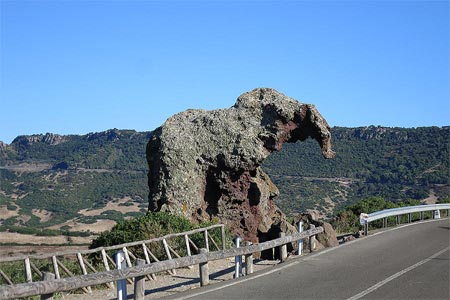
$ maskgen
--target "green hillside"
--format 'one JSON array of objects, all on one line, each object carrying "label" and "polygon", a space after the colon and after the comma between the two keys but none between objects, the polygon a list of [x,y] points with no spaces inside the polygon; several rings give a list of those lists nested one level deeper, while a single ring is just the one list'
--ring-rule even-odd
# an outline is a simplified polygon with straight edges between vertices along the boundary
[{"label": "green hillside", "polygon": [[314,208],[331,214],[330,205],[336,210],[345,205],[373,196],[378,196],[393,201],[404,201],[408,199],[422,200],[427,198],[431,201],[441,200],[449,197],[450,171],[450,127],[426,127],[413,129],[376,127],[372,126],[360,128],[342,128],[336,127],[332,129],[333,147],[336,152],[336,158],[325,161],[320,154],[319,147],[315,141],[309,140],[303,143],[285,144],[282,151],[271,155],[263,166],[280,190],[279,205],[287,212],[294,212],[309,208]]},{"label": "green hillside", "polygon": [[[99,219],[118,219],[143,214],[147,207],[147,164],[145,158],[145,147],[152,133],[113,129],[105,132],[77,135],[61,136],[52,134],[17,137],[10,145],[0,144],[0,230],[25,231],[36,231],[71,220],[87,224],[95,223]],[[449,197],[450,175],[450,127],[398,128],[371,127],[355,128],[336,128],[332,129],[333,147],[337,154],[335,159],[326,160],[321,157],[319,147],[315,141],[310,140],[294,144],[285,144],[283,150],[270,156],[263,167],[280,189],[281,195],[276,200],[279,206],[288,214],[309,209],[316,209],[328,217],[343,206],[371,196],[376,196],[395,201],[404,201],[411,199],[438,201]],[[117,203],[114,209],[105,210],[98,214],[79,213],[103,207],[112,202]],[[116,207],[130,207],[134,205],[140,207],[133,211],[120,211]],[[70,230],[67,225],[59,230]],[[48,234],[57,233],[46,230]]]}]

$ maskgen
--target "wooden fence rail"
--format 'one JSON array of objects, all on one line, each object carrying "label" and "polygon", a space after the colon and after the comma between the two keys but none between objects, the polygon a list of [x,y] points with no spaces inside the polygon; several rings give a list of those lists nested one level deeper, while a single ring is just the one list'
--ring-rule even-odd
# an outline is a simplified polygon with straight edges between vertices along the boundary
[{"label": "wooden fence rail", "polygon": [[323,227],[317,227],[298,233],[262,243],[250,245],[244,247],[221,250],[214,252],[207,252],[185,257],[182,257],[164,261],[154,262],[149,264],[139,265],[119,270],[106,271],[90,274],[58,279],[52,280],[0,286],[0,299],[10,299],[38,295],[43,295],[83,288],[94,285],[106,284],[112,282],[120,280],[145,276],[161,272],[193,265],[208,263],[210,261],[224,259],[237,256],[247,255],[285,245],[303,239],[314,236],[319,233],[323,232]]}]

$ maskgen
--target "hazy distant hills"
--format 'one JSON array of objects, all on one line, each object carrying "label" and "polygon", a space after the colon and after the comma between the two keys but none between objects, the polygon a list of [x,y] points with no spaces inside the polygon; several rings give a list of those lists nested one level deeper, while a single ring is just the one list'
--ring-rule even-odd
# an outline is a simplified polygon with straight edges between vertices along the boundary
[{"label": "hazy distant hills", "polygon": [[[100,220],[115,220],[144,213],[147,206],[147,165],[145,157],[145,147],[152,133],[112,129],[105,132],[63,136],[52,134],[25,136],[18,137],[9,145],[0,142],[0,230],[27,228],[35,230],[42,228],[81,231],[94,227],[76,227],[67,220],[73,220],[80,224],[93,224]],[[335,159],[329,160],[322,159],[317,142],[310,140],[293,144],[285,144],[283,151],[272,154],[263,167],[282,192],[276,201],[287,213],[308,209],[316,209],[327,215],[346,204],[371,196],[381,196],[390,200],[401,201],[409,198],[436,202],[449,197],[450,188],[450,127],[396,128],[372,127],[344,128],[336,127],[332,129],[334,150],[337,154]]]}]

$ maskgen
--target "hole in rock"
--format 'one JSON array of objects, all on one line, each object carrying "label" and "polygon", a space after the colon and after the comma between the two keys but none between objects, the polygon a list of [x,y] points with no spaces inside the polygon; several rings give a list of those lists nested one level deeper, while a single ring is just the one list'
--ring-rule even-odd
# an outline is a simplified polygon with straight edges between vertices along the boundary
[{"label": "hole in rock", "polygon": [[213,172],[208,172],[206,180],[206,185],[205,189],[204,200],[207,204],[206,211],[210,216],[213,216],[218,214],[218,202],[221,196],[221,190],[219,184],[216,180]]}]

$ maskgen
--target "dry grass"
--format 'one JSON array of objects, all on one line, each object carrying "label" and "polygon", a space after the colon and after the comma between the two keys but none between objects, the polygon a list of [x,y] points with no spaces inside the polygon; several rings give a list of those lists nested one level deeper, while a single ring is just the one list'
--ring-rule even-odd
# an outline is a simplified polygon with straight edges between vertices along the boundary
[{"label": "dry grass", "polygon": [[[9,243],[24,244],[34,244],[38,245],[45,244],[68,244],[67,236],[38,236],[34,235],[22,234],[10,232],[0,232],[0,243],[5,244]],[[72,243],[79,244],[90,243],[91,238],[81,237],[72,237]]]},{"label": "dry grass", "polygon": [[79,211],[79,213],[85,216],[94,216],[99,215],[103,212],[105,211],[112,210],[118,211],[122,213],[135,212],[139,212],[140,210],[138,203],[133,203],[133,205],[127,206],[122,205],[129,201],[132,201],[132,199],[128,197],[125,197],[120,199],[115,199],[107,203],[105,207],[98,209],[84,209]]},{"label": "dry grass", "polygon": [[3,220],[13,217],[20,215],[18,213],[18,208],[16,205],[16,210],[8,210],[6,205],[2,206],[0,206],[0,220]]}]

